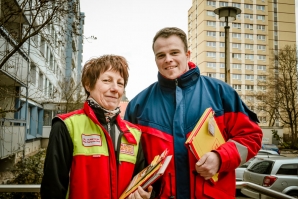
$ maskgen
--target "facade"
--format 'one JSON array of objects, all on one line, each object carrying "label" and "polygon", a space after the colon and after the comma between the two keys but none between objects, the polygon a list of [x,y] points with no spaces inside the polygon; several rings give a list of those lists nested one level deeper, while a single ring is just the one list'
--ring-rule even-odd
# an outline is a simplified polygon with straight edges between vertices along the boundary
[{"label": "facade", "polygon": [[[17,157],[21,157],[33,152],[42,147],[42,142],[43,138],[48,138],[52,117],[59,111],[56,104],[61,103],[63,91],[63,83],[67,78],[76,85],[81,74],[81,69],[83,37],[84,13],[80,12],[79,0],[73,0],[70,4],[75,5],[74,12],[61,16],[55,18],[55,20],[48,24],[36,35],[28,39],[8,60],[0,70],[0,94],[4,88],[12,93],[9,97],[0,97],[0,109],[14,110],[0,116],[0,159],[16,154]],[[14,20],[0,27],[0,61],[12,49],[17,46],[19,41],[18,36],[24,34],[24,29],[31,21],[33,16],[28,13],[24,13],[22,20],[18,21]],[[16,10],[21,9],[23,5],[18,1],[11,1]],[[4,12],[5,8],[1,6],[1,18],[5,17]],[[52,2],[45,2],[50,6],[54,6]],[[0,3],[7,2],[7,0],[0,0]],[[35,7],[31,3],[30,7]],[[73,33],[76,28],[76,34]],[[39,23],[37,19],[36,23]]]},{"label": "facade", "polygon": [[267,126],[267,116],[262,110],[258,110],[253,106],[257,103],[257,99],[253,96],[254,92],[265,89],[261,86],[258,86],[258,81],[265,81],[268,74],[274,72],[270,69],[272,64],[272,55],[284,46],[296,44],[295,4],[295,0],[289,0],[285,1],[277,0],[224,0],[220,1],[206,0],[193,0],[192,5],[188,13],[188,36],[189,48],[191,52],[191,60],[199,66],[202,74],[225,81],[225,22],[219,21],[218,16],[213,11],[217,8],[227,6],[231,6],[240,8],[242,12],[238,15],[236,20],[229,23],[230,29],[230,82],[231,86],[235,89],[250,108],[257,113],[262,126]]}]

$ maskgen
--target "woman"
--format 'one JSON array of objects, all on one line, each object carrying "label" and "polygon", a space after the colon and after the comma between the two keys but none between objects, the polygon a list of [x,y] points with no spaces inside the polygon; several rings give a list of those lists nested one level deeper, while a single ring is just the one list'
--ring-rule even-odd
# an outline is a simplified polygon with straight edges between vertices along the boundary
[{"label": "woman", "polygon": [[[82,84],[87,95],[87,99],[82,109],[70,113],[59,115],[53,119],[49,142],[44,167],[44,174],[41,185],[41,196],[43,199],[50,198],[55,198],[106,199],[117,199],[128,185],[134,175],[142,170],[145,165],[145,161],[140,143],[141,132],[137,127],[130,123],[121,119],[119,113],[120,113],[119,104],[128,80],[128,66],[126,61],[122,56],[108,55],[89,60],[84,66],[82,74]],[[150,198],[152,187],[148,188],[148,193],[139,187],[137,191],[129,196],[129,199],[140,198]]]}]

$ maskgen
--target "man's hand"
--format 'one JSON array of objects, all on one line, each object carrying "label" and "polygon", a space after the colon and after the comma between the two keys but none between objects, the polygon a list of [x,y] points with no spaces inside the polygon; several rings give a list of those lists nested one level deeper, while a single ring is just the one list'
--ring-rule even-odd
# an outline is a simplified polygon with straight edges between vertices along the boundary
[{"label": "man's hand", "polygon": [[206,180],[210,179],[213,176],[218,172],[220,165],[221,159],[220,161],[220,156],[215,152],[209,152],[204,155],[200,159],[196,164],[195,166],[197,173],[201,176]]},{"label": "man's hand", "polygon": [[143,188],[139,186],[137,190],[134,193],[130,194],[128,198],[126,199],[149,199],[151,195],[153,188],[152,186],[149,186],[147,190],[149,191],[147,193]]}]

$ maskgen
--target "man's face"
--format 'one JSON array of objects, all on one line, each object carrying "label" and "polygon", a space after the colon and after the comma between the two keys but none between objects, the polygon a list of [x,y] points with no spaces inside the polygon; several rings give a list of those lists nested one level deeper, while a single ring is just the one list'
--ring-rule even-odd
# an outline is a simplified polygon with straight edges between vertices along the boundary
[{"label": "man's face", "polygon": [[179,77],[184,73],[189,70],[188,64],[190,56],[190,51],[185,52],[184,44],[182,40],[177,36],[173,35],[167,38],[159,37],[155,42],[153,47],[155,56],[155,60],[159,71],[163,76],[169,79],[175,79]]}]

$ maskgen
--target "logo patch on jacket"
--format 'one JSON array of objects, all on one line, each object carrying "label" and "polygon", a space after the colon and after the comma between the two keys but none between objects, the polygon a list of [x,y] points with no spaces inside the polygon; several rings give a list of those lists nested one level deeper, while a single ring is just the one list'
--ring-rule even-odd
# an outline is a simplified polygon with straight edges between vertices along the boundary
[{"label": "logo patch on jacket", "polygon": [[82,134],[82,142],[83,146],[89,147],[90,146],[102,146],[102,141],[100,135],[86,135]]},{"label": "logo patch on jacket", "polygon": [[134,146],[129,144],[126,144],[122,143],[120,147],[120,153],[131,155],[134,155]]}]

